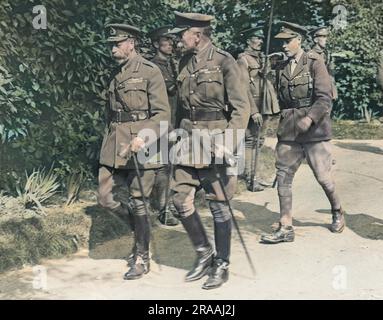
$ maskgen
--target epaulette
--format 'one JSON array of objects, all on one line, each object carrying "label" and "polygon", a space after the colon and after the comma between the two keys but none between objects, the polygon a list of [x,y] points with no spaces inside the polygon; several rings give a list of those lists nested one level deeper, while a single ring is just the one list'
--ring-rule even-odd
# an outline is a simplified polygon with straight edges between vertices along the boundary
[{"label": "epaulette", "polygon": [[238,59],[239,59],[246,56],[247,55],[249,55],[245,52],[243,52],[238,55]]},{"label": "epaulette", "polygon": [[216,52],[217,52],[225,56],[229,57],[231,55],[229,53],[221,49],[217,48],[216,47]]},{"label": "epaulette", "polygon": [[142,65],[143,64],[150,67],[154,68],[155,66],[156,65],[152,62],[145,59],[143,59],[142,61]]},{"label": "epaulette", "polygon": [[319,58],[319,54],[311,50],[307,53],[308,58],[313,59],[315,60]]}]

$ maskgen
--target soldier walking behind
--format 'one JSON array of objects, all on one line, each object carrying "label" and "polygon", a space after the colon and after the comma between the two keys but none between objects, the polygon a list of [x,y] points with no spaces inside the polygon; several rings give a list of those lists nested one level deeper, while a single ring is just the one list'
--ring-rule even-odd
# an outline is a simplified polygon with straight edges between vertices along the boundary
[{"label": "soldier walking behind", "polygon": [[[156,54],[151,61],[158,66],[165,81],[168,98],[171,111],[171,125],[174,129],[175,124],[177,105],[177,80],[176,62],[173,57],[173,44],[174,36],[168,33],[171,29],[169,25],[157,28],[148,33],[152,43],[156,50]],[[163,166],[157,170],[155,186],[158,196],[159,215],[158,218],[161,223],[168,226],[174,226],[179,224],[178,220],[174,215],[176,212],[171,200],[167,196],[171,177],[169,177],[169,166]]]},{"label": "soldier walking behind", "polygon": [[279,227],[273,234],[261,236],[261,242],[268,243],[290,242],[294,240],[294,230],[292,224],[292,184],[294,176],[305,156],[307,161],[317,180],[322,187],[331,205],[332,217],[331,231],[339,233],[343,231],[345,225],[344,212],[341,206],[339,198],[335,190],[335,185],[331,173],[332,162],[331,147],[331,125],[330,114],[332,105],[331,80],[324,63],[317,55],[305,52],[301,47],[303,36],[307,33],[304,28],[294,23],[282,22],[282,28],[275,38],[283,40],[283,49],[289,59],[278,66],[277,75],[277,86],[279,102],[281,109],[281,117],[278,129],[278,142],[276,148],[276,160],[278,191],[280,206],[280,218]]},{"label": "soldier walking behind", "polygon": [[280,112],[275,90],[270,80],[266,80],[266,96],[265,103],[263,103],[263,85],[267,75],[264,75],[265,69],[265,56],[262,51],[262,47],[264,40],[264,34],[261,26],[247,29],[241,32],[243,39],[247,41],[248,46],[246,50],[238,56],[238,60],[244,85],[249,86],[250,96],[251,116],[249,120],[245,135],[245,172],[244,172],[249,190],[262,191],[265,186],[271,186],[257,178],[257,173],[252,171],[257,169],[254,163],[254,151],[259,154],[255,155],[259,157],[260,150],[264,143],[266,130],[270,116]]}]

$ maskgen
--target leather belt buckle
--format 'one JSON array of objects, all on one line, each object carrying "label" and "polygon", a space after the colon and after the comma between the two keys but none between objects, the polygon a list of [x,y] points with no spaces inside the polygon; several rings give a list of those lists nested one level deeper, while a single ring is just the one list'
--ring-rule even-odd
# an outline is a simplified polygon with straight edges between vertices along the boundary
[{"label": "leather belt buckle", "polygon": [[136,122],[138,118],[138,115],[134,113],[132,113],[131,115],[130,113],[131,120],[132,122]]},{"label": "leather belt buckle", "polygon": [[121,109],[117,110],[116,115],[116,121],[117,123],[121,123],[122,119],[121,114],[121,110],[119,110]]}]

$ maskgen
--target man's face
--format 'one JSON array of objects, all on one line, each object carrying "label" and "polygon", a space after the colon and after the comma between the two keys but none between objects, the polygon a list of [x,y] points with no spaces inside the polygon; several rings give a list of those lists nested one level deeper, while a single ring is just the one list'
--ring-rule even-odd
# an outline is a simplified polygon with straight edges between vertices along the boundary
[{"label": "man's face", "polygon": [[314,42],[320,46],[320,47],[324,49],[326,46],[327,40],[327,36],[318,36],[314,38]]},{"label": "man's face", "polygon": [[165,55],[172,55],[173,51],[173,39],[169,37],[160,37],[160,38],[156,46],[159,51]]},{"label": "man's face", "polygon": [[196,28],[189,28],[181,33],[181,43],[182,43],[185,50],[186,51],[191,51],[197,48],[198,45],[200,40],[200,31]]},{"label": "man's face", "polygon": [[252,37],[248,40],[248,44],[251,49],[256,51],[260,51],[262,47],[263,41],[263,39],[258,37],[254,37],[256,36]]},{"label": "man's face", "polygon": [[120,64],[124,62],[127,58],[128,59],[134,49],[134,39],[128,38],[128,39],[118,42],[114,42],[111,50],[113,58]]},{"label": "man's face", "polygon": [[293,38],[284,40],[283,42],[283,46],[282,46],[284,51],[288,58],[289,57],[294,57],[298,52],[301,47],[301,38],[299,37],[295,37]]}]

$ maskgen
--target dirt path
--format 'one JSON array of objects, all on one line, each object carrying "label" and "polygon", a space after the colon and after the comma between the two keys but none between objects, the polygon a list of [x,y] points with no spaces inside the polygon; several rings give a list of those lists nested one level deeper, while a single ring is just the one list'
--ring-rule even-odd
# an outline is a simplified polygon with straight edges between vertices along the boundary
[{"label": "dirt path", "polygon": [[[70,258],[46,261],[37,268],[27,267],[19,271],[9,272],[0,276],[0,298],[7,299],[289,299],[383,299],[383,141],[334,141],[335,171],[337,186],[345,209],[348,228],[340,235],[331,233],[328,229],[331,217],[327,200],[306,164],[302,165],[294,182],[294,214],[296,230],[296,242],[274,245],[263,245],[258,242],[261,233],[270,230],[270,226],[278,219],[278,201],[275,188],[259,193],[244,192],[233,201],[235,211],[256,267],[256,277],[252,276],[243,251],[234,231],[232,259],[229,282],[217,290],[205,291],[200,289],[203,280],[192,283],[183,283],[183,277],[193,260],[193,253],[181,226],[171,229],[160,228],[162,236],[158,244],[162,265],[160,271],[157,264],[152,263],[152,272],[140,280],[130,282],[122,280],[122,275],[126,270],[126,262],[121,259],[111,259],[112,255],[97,255],[85,249]],[[108,248],[124,247],[123,238],[108,243]],[[207,212],[202,213],[212,235],[212,222]],[[267,144],[274,145],[276,140],[268,140]],[[38,270],[42,270],[38,277]]]}]

